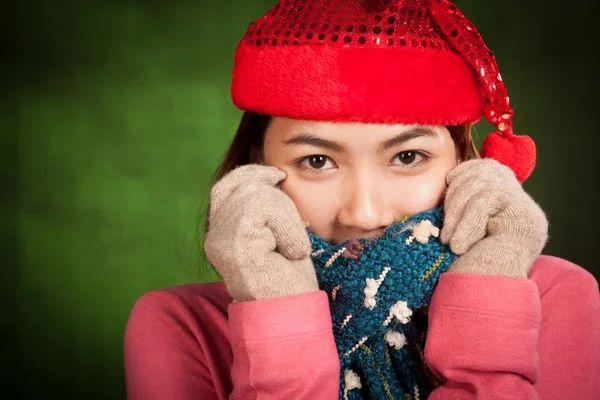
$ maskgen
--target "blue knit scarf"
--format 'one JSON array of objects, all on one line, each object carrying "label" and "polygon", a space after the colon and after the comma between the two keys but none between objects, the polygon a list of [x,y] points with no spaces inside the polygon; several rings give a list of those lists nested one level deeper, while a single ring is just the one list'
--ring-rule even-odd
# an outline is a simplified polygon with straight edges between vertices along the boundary
[{"label": "blue knit scarf", "polygon": [[379,237],[368,239],[351,239],[338,245],[332,246],[308,230],[313,250],[312,259],[317,271],[320,288],[328,293],[334,334],[341,366],[339,399],[383,399],[387,400],[426,399],[429,394],[439,383],[427,368],[423,358],[423,352],[427,327],[427,310],[432,292],[439,277],[457,257],[445,246],[440,243],[439,236],[443,221],[443,208],[439,207],[403,219],[393,224]]}]

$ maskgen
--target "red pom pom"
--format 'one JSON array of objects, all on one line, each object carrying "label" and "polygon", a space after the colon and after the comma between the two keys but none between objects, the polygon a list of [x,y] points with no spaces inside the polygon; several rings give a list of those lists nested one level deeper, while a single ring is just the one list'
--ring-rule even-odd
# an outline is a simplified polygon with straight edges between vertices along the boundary
[{"label": "red pom pom", "polygon": [[536,162],[536,147],[534,142],[529,136],[521,135],[507,135],[496,132],[488,135],[483,142],[481,153],[482,157],[495,159],[497,161],[513,170],[518,180],[522,183],[527,179],[533,170]]}]

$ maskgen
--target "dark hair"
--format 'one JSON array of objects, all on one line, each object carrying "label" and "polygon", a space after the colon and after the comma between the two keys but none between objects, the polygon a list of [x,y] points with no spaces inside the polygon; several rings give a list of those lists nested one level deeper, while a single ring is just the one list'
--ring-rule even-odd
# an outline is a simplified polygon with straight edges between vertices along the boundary
[{"label": "dark hair", "polygon": [[225,174],[239,166],[254,163],[256,162],[262,149],[263,145],[265,132],[272,118],[268,115],[255,113],[256,112],[245,112],[242,117],[234,137],[226,153],[219,166],[211,178],[211,183],[213,184],[222,178]]},{"label": "dark hair", "polygon": [[[234,137],[227,151],[220,164],[211,178],[210,185],[211,186],[236,167],[257,162],[261,154],[263,145],[265,132],[271,120],[271,116],[252,112],[244,112]],[[480,158],[477,148],[471,137],[472,124],[468,123],[454,126],[447,126],[457,150],[457,156],[462,162],[473,158]],[[197,227],[198,240],[201,230],[205,234],[208,230],[208,219],[210,206],[207,206],[204,215],[201,211],[198,216]],[[203,246],[198,246],[203,250]]]}]

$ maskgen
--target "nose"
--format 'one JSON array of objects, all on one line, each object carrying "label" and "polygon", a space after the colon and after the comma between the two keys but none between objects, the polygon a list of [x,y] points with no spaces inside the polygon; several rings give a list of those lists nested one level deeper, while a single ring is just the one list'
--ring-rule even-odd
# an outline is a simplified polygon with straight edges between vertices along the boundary
[{"label": "nose", "polygon": [[350,178],[346,180],[344,187],[340,194],[340,208],[338,214],[338,223],[346,230],[354,236],[363,237],[370,237],[381,233],[385,228],[393,223],[394,213],[391,206],[391,200],[385,189],[385,185],[372,174],[364,172],[355,174]]}]

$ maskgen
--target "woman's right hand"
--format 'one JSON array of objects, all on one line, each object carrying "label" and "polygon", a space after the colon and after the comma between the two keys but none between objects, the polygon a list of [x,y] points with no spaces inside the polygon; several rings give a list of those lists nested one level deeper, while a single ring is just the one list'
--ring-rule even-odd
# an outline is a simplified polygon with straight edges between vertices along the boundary
[{"label": "woman's right hand", "polygon": [[204,243],[206,255],[223,279],[228,290],[234,301],[244,301],[259,300],[305,293],[319,290],[315,269],[310,258],[311,246],[309,238],[298,212],[293,202],[276,184],[287,177],[284,172],[274,167],[254,164],[237,167],[215,184],[211,191],[210,199],[209,227]]}]

